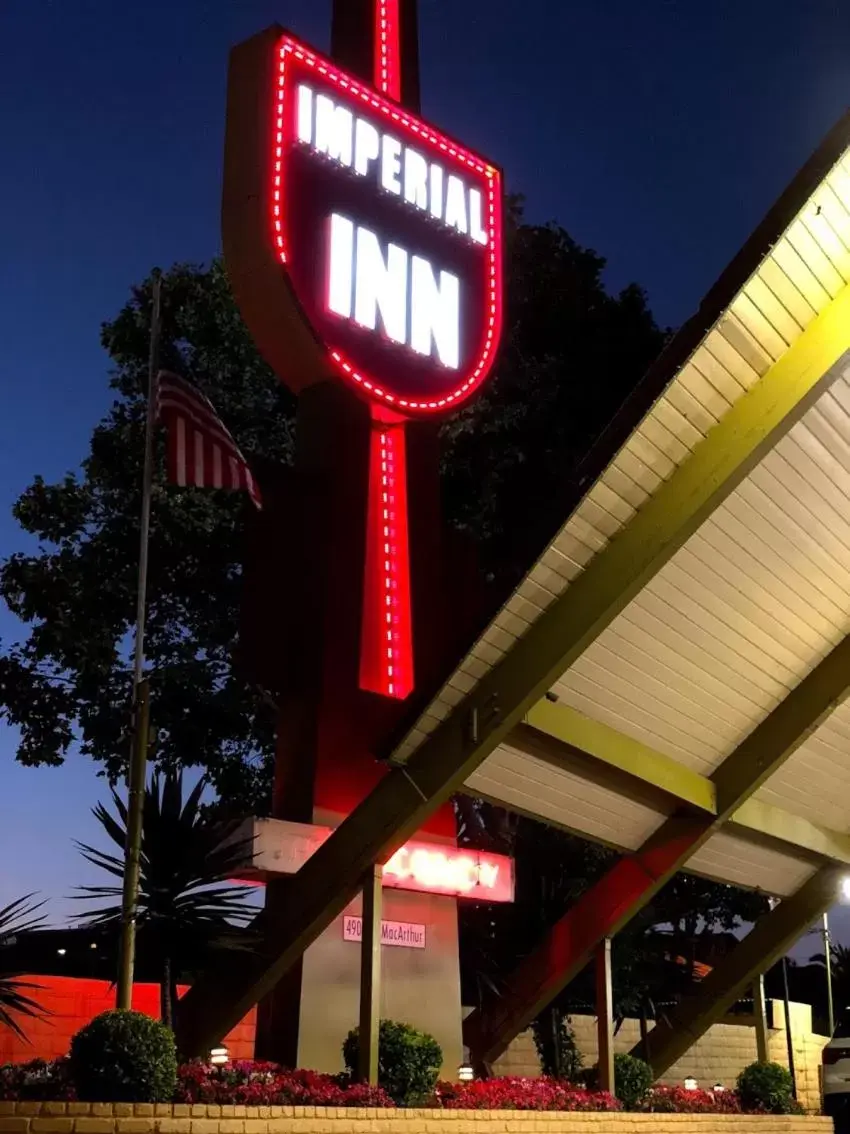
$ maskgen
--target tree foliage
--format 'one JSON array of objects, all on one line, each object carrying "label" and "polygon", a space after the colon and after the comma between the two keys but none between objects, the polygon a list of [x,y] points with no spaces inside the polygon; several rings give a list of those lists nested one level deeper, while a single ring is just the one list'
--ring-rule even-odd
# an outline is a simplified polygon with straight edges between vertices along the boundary
[{"label": "tree foliage", "polygon": [[[36,552],[14,554],[0,566],[0,596],[27,627],[23,640],[0,651],[0,714],[21,731],[17,759],[31,765],[60,763],[74,741],[115,780],[127,760],[130,683],[127,640],[134,621],[144,408],[151,288],[146,280],[101,334],[112,364],[113,407],[97,426],[81,469],[50,485],[37,477],[13,508],[22,530],[39,541]],[[489,574],[510,579],[528,563],[529,516],[538,511],[551,529],[562,520],[553,488],[570,470],[660,348],[661,338],[639,288],[610,297],[602,285],[603,260],[556,226],[525,226],[517,203],[512,210],[507,330],[497,372],[483,397],[446,425],[444,475],[446,507],[450,521],[475,536]],[[153,499],[146,657],[151,675],[156,764],[168,768],[201,766],[233,810],[264,812],[269,797],[273,720],[261,691],[249,687],[230,664],[237,633],[245,504],[228,493],[164,487],[160,475]],[[222,265],[176,267],[164,276],[163,365],[189,377],[211,399],[249,460],[287,463],[293,448],[293,400],[259,357],[234,305]]]}]

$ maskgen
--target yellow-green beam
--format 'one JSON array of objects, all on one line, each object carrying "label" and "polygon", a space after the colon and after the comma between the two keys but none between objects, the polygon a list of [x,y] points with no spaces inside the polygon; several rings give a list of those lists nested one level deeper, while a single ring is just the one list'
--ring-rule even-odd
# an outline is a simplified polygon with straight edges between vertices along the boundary
[{"label": "yellow-green beam", "polygon": [[850,288],[845,287],[779,360],[739,400],[633,518],[414,753],[405,769],[392,770],[293,878],[286,920],[278,924],[262,913],[257,920],[259,944],[252,959],[212,969],[197,981],[178,1006],[177,1037],[185,1055],[204,1053],[270,989],[354,897],[369,866],[383,864],[464,781],[579,656],[803,414],[831,380],[830,369],[850,344]]},{"label": "yellow-green beam", "polygon": [[[590,770],[591,763],[603,771],[596,781],[631,798],[640,797],[646,789],[674,804],[688,806],[709,814],[717,813],[716,787],[712,779],[684,766],[675,760],[603,723],[588,718],[569,706],[544,699],[526,714],[523,725],[514,730],[509,739],[513,747],[558,765],[565,764],[580,773]],[[728,823],[744,833],[762,837],[786,846],[791,850],[850,865],[850,835],[820,825],[777,806],[749,799],[733,811]]]},{"label": "yellow-green beam", "polygon": [[[716,812],[716,795],[714,786],[710,779],[686,767],[670,757],[600,722],[592,720],[566,705],[544,699],[529,709],[524,719],[526,726],[569,747],[581,755],[588,756],[612,769],[667,796],[679,803],[688,804],[708,813]],[[519,739],[518,747],[522,747],[521,737],[511,737],[511,743]]]},{"label": "yellow-green beam", "polygon": [[656,1078],[660,1077],[696,1043],[713,1024],[718,1022],[759,976],[787,952],[814,920],[835,901],[843,872],[837,867],[825,867],[819,871],[792,896],[780,902],[775,909],[761,918],[747,935],[700,984],[697,992],[683,1001],[649,1033],[646,1042],[635,1047],[631,1053],[648,1059]]}]

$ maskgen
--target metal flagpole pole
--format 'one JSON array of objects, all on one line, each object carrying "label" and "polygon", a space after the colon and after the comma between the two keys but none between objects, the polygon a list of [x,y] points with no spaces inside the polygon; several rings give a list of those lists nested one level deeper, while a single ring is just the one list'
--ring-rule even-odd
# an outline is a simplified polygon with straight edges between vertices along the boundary
[{"label": "metal flagpole pole", "polygon": [[828,1021],[830,1038],[835,1033],[835,1021],[832,974],[831,953],[831,940],[829,928],[828,913],[824,911],[822,925],[822,931],[824,946],[827,992]]},{"label": "metal flagpole pole", "polygon": [[116,1006],[121,1010],[130,1010],[132,1001],[142,825],[149,727],[149,690],[147,680],[143,678],[146,601],[156,406],[156,384],[161,326],[161,292],[162,278],[159,268],[152,271],[152,305],[149,352],[141,517],[132,695],[133,699],[133,729],[134,735],[128,781],[128,801],[122,901],[122,922]]}]

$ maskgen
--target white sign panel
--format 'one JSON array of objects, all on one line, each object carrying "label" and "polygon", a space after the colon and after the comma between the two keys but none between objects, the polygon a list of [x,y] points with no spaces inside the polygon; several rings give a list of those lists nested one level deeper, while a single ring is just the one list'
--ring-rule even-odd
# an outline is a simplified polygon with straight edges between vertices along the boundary
[{"label": "white sign panel", "polygon": [[[381,941],[383,945],[411,948],[424,949],[426,944],[425,924],[421,924],[392,921],[381,921]],[[362,918],[354,915],[345,915],[343,919],[343,940],[362,942]]]}]

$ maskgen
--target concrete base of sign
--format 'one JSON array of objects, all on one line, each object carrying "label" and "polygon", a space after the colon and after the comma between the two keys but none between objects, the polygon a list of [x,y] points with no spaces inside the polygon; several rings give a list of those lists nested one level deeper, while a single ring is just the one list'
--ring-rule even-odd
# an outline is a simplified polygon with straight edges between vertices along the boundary
[{"label": "concrete base of sign", "polygon": [[[457,897],[388,886],[384,887],[382,917],[394,939],[382,946],[381,1017],[411,1025],[434,1036],[443,1050],[442,1078],[454,1080],[463,1058],[457,907]],[[304,954],[299,996],[283,1014],[282,1027],[298,1012],[297,1048],[293,1046],[289,1057],[297,1066],[335,1074],[343,1069],[342,1044],[349,1031],[359,1023],[361,945],[354,926],[345,922],[361,918],[361,897],[356,898]],[[339,814],[316,810],[314,826],[275,820],[250,820],[233,838],[250,841],[255,856],[244,877],[269,881],[298,870],[340,820]],[[484,881],[498,882],[502,889],[488,888],[511,900],[513,893],[512,862],[499,856],[487,856],[490,872]],[[450,854],[454,851],[454,841],[430,836],[425,845]]]},{"label": "concrete base of sign", "polygon": [[[458,1066],[463,1062],[457,916],[457,899],[399,890],[384,890],[384,921],[425,926],[425,948],[382,945],[381,1017],[406,1022],[434,1036],[443,1048],[443,1078],[456,1080]],[[359,1016],[359,983],[361,944],[344,938],[345,917],[360,917],[361,905],[359,898],[335,921],[306,952],[303,969],[298,1052],[298,1066],[334,1073],[343,1069],[341,1045],[349,1030],[357,1025]]]}]

